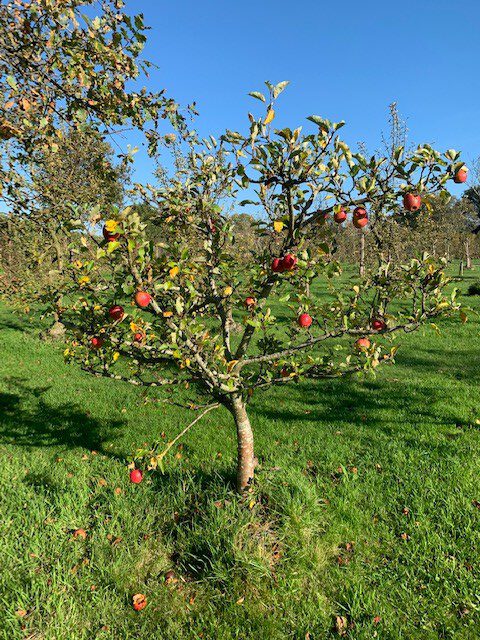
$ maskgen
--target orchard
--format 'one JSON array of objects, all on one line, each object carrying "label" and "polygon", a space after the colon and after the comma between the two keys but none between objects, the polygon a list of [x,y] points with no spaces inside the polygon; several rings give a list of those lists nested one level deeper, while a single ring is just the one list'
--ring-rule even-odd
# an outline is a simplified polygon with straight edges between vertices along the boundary
[{"label": "orchard", "polygon": [[[414,34],[400,52],[390,44],[413,22],[423,51],[430,51],[432,12],[405,7],[370,38],[383,53],[375,58],[357,36],[370,28],[363,7],[310,7],[307,21],[281,6],[179,3],[164,8],[137,0],[150,16],[131,15],[123,0],[4,0],[0,5],[0,226],[0,410],[2,571],[0,625],[9,638],[196,638],[231,640],[350,638],[474,638],[480,623],[477,564],[479,441],[478,385],[480,162],[471,154],[475,139],[452,94],[460,79],[465,114],[475,88],[464,89],[473,39],[462,33],[462,66],[457,64],[454,27],[447,21],[429,60],[429,74],[449,84],[449,92],[425,79]],[[246,95],[243,70],[256,87],[259,72],[273,75],[286,64],[294,81],[267,82]],[[380,96],[388,111],[388,132],[373,123]],[[407,126],[390,96],[398,94],[415,116]],[[406,86],[399,77],[398,60],[408,72]],[[194,85],[202,108],[189,99]],[[393,10],[380,2],[374,15]]]}]

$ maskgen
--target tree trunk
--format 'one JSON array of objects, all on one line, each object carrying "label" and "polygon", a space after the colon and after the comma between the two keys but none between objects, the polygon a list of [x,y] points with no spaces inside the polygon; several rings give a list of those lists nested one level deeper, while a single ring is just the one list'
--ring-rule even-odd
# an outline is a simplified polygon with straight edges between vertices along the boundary
[{"label": "tree trunk", "polygon": [[467,270],[472,269],[471,257],[470,252],[470,241],[468,237],[465,241],[464,245],[465,249],[465,267]]},{"label": "tree trunk", "polygon": [[360,254],[359,273],[360,277],[364,277],[365,275],[365,234],[361,231],[360,238]]},{"label": "tree trunk", "polygon": [[245,403],[241,396],[234,396],[231,401],[230,410],[234,419],[237,432],[237,491],[242,492],[252,482],[254,475],[254,446],[253,433],[246,409]]}]

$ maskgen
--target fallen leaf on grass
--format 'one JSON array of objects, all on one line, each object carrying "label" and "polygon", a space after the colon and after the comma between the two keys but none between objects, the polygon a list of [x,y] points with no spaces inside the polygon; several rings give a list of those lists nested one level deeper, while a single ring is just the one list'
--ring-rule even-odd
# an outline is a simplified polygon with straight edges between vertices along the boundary
[{"label": "fallen leaf on grass", "polygon": [[15,612],[15,614],[16,616],[22,618],[20,617],[25,617],[27,615],[27,611],[22,609],[20,609]]},{"label": "fallen leaf on grass", "polygon": [[73,538],[75,539],[80,538],[85,540],[87,538],[87,534],[85,530],[81,528],[80,528],[73,531]]},{"label": "fallen leaf on grass", "polygon": [[245,596],[243,596],[239,598],[236,602],[237,605],[242,605],[245,600]]},{"label": "fallen leaf on grass", "polygon": [[348,626],[348,622],[346,617],[342,616],[336,616],[335,621],[335,629],[338,635],[343,636],[345,636],[347,632]]}]

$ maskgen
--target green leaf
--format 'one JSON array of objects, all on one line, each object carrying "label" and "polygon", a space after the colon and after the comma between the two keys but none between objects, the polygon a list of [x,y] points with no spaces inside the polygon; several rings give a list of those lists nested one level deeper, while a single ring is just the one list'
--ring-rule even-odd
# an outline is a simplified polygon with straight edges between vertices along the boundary
[{"label": "green leaf", "polygon": [[273,96],[275,100],[280,94],[288,85],[290,81],[282,81],[275,86],[273,90]]},{"label": "green leaf", "polygon": [[254,92],[250,92],[248,95],[257,99],[263,102],[267,102],[265,97],[262,93],[255,91]]},{"label": "green leaf", "polygon": [[7,82],[12,89],[16,91],[19,88],[15,79],[12,75],[8,75],[6,79]]}]

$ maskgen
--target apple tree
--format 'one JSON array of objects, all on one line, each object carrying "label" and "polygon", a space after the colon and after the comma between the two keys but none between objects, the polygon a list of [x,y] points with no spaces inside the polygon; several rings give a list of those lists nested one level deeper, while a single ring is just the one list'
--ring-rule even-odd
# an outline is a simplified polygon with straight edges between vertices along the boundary
[{"label": "apple tree", "polygon": [[[335,123],[314,114],[308,118],[308,129],[274,128],[276,100],[287,83],[267,84],[268,93],[252,92],[252,97],[262,103],[260,115],[249,114],[246,132],[228,131],[220,138],[198,139],[193,133],[176,147],[183,147],[182,165],[159,187],[137,187],[149,206],[148,226],[141,216],[141,208],[94,210],[92,222],[83,227],[82,243],[73,247],[70,325],[72,332],[66,355],[92,373],[147,386],[190,386],[206,396],[205,412],[222,404],[232,415],[238,442],[237,489],[243,491],[253,479],[255,463],[253,431],[248,412],[250,398],[274,385],[290,385],[303,378],[322,379],[376,370],[379,364],[393,362],[397,347],[395,338],[445,314],[458,313],[459,306],[444,270],[445,262],[424,254],[397,265],[383,252],[381,228],[391,215],[427,215],[425,205],[435,192],[447,198],[446,184],[463,167],[457,152],[450,150],[443,154],[426,144],[408,152],[401,147],[396,148],[385,172],[386,158],[353,152],[338,134],[344,123]],[[347,278],[332,246],[308,242],[313,231],[328,221],[368,230],[376,244],[376,265],[362,278]],[[237,208],[249,207],[257,213],[255,232],[260,240],[247,258],[236,244],[235,228],[228,213],[233,202]],[[169,229],[168,242],[154,241],[147,232],[154,225]],[[289,322],[278,321],[271,306],[280,304]],[[103,215],[103,241],[92,229]],[[153,451],[160,463],[165,451]],[[189,242],[193,231],[197,242]]]}]

